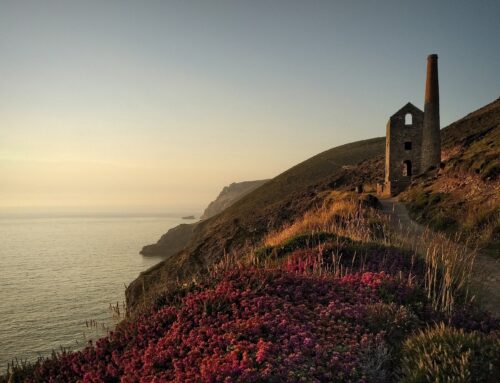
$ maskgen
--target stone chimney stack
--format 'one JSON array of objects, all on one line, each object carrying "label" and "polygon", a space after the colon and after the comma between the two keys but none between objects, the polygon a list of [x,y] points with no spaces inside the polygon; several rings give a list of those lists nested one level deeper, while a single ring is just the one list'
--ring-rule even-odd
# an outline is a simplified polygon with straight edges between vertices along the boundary
[{"label": "stone chimney stack", "polygon": [[438,58],[437,54],[430,54],[427,59],[427,71],[425,97],[424,116],[422,136],[421,157],[421,173],[425,172],[431,167],[439,168],[441,157],[440,123],[439,100],[438,67]]}]

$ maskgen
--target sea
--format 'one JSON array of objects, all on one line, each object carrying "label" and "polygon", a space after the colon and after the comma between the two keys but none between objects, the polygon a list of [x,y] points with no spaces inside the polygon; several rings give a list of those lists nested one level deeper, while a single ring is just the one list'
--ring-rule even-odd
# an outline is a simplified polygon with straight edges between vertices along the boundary
[{"label": "sea", "polygon": [[183,221],[179,216],[114,215],[76,216],[43,217],[0,217],[0,374],[5,373],[8,363],[14,361],[31,361],[51,355],[53,351],[82,349],[90,340],[103,336],[113,328],[124,312],[125,288],[139,273],[158,263],[161,259],[140,256],[139,252],[143,245],[156,242],[162,234]]}]

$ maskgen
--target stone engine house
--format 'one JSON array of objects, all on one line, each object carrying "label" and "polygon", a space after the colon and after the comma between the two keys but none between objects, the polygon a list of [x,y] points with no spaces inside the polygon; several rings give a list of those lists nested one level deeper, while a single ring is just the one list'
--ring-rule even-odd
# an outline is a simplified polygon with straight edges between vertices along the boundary
[{"label": "stone engine house", "polygon": [[424,112],[409,102],[389,118],[386,128],[385,176],[384,184],[378,184],[378,193],[387,196],[392,196],[398,194],[409,186],[413,177],[423,173],[432,168],[439,168],[441,156],[439,113],[439,95],[437,61],[437,55],[428,55],[427,64],[427,73]]}]

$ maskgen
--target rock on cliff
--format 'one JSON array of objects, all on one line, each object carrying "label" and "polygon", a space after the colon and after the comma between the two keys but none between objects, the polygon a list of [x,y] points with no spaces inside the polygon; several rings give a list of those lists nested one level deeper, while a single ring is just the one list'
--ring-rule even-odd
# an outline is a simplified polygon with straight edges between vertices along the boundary
[{"label": "rock on cliff", "polygon": [[236,183],[233,183],[228,186],[224,187],[216,199],[209,204],[200,218],[202,219],[206,219],[218,214],[230,206],[238,200],[247,194],[264,184],[267,180],[258,180],[256,181],[248,181]]},{"label": "rock on cliff", "polygon": [[[145,256],[157,256],[168,257],[175,254],[184,249],[191,239],[197,223],[181,224],[171,229],[159,239],[156,244],[148,245],[144,246],[140,253]],[[216,200],[212,201],[206,209],[200,219],[207,219],[220,213],[227,208],[246,195],[265,183],[268,180],[258,180],[256,181],[248,181],[231,184],[223,188]]]}]

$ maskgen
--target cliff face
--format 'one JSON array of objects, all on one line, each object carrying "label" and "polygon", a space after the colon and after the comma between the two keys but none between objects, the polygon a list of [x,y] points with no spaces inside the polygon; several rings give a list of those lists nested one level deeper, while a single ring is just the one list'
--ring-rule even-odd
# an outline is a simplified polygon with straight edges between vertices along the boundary
[{"label": "cliff face", "polygon": [[228,186],[224,187],[218,196],[216,200],[212,201],[205,210],[203,214],[200,218],[203,219],[207,219],[221,212],[227,208],[247,194],[251,192],[262,185],[269,180],[259,180],[255,181],[248,181],[236,183],[233,183]]},{"label": "cliff face", "polygon": [[[181,224],[171,229],[159,239],[156,244],[148,245],[144,246],[140,253],[145,256],[156,256],[169,257],[179,252],[184,249],[191,239],[194,231],[198,223],[193,223],[189,224]],[[220,213],[240,199],[260,186],[264,184],[268,180],[259,180],[255,181],[248,181],[231,184],[223,188],[216,200],[212,201],[206,209],[200,219],[207,219]]]}]

